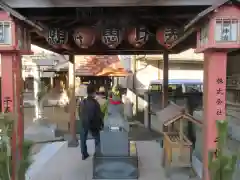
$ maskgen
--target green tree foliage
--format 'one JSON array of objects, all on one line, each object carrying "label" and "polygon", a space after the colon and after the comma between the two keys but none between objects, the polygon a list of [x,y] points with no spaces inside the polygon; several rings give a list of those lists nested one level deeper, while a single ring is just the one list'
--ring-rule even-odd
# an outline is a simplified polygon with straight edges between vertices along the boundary
[{"label": "green tree foliage", "polygon": [[121,100],[121,96],[120,87],[119,85],[114,85],[112,89],[112,99],[116,101],[120,101]]},{"label": "green tree foliage", "polygon": [[217,121],[217,127],[218,137],[216,140],[217,146],[216,150],[213,150],[209,152],[209,176],[211,180],[232,180],[234,172],[235,172],[238,155],[236,154],[231,155],[223,151],[226,149],[226,145],[228,129],[228,125],[227,121]]},{"label": "green tree foliage", "polygon": [[108,109],[109,103],[109,99],[107,99],[105,103],[102,105],[101,106],[101,112],[103,113],[104,119],[106,119],[108,115]]},{"label": "green tree foliage", "polygon": [[[14,126],[13,116],[9,114],[3,114],[3,112],[0,116],[0,180],[11,180],[12,173],[14,173],[12,170],[12,152],[13,154],[11,147],[11,137],[13,132]],[[31,164],[32,163],[30,153],[31,155],[31,149],[33,145],[33,143],[28,141],[24,141],[22,147],[22,156],[21,160],[17,163],[16,172],[16,180],[22,180],[25,178],[25,174],[27,170]]]}]

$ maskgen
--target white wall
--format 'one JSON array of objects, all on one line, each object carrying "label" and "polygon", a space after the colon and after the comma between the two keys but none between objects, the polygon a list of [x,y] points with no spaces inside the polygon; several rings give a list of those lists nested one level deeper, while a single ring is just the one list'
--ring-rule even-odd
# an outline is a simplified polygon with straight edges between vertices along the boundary
[{"label": "white wall", "polygon": [[[126,71],[131,71],[132,69],[132,55],[118,55],[119,61],[120,59],[121,64]],[[122,87],[127,88],[132,88],[130,87],[128,86],[132,83],[127,83],[132,80],[131,79],[130,77],[120,77],[119,79],[119,83]],[[116,81],[117,78],[113,79]]]},{"label": "white wall", "polygon": [[118,55],[118,57],[124,69],[128,71],[131,70],[131,66],[132,62],[131,63],[132,59],[132,56],[130,55]]},{"label": "white wall", "polygon": [[[137,64],[137,69],[135,83],[135,88],[137,89],[138,93],[142,94],[148,87],[150,81],[158,79],[160,73],[160,77],[162,80],[163,74],[163,70],[158,68],[157,69],[159,60],[154,55],[154,60],[144,61],[138,61]],[[194,64],[189,63],[185,64],[180,61],[174,65],[170,65],[169,75],[169,79],[199,79],[203,80],[203,72],[202,68],[201,63],[192,63]],[[120,55],[119,58],[123,66],[126,70],[133,70],[131,56],[128,56]],[[123,87],[132,89],[133,87],[133,76],[127,76],[129,77],[119,79],[119,82]],[[194,54],[192,49],[189,50],[185,52],[189,55],[188,56],[192,57],[191,54]],[[196,61],[200,61],[200,55],[197,55],[199,56],[192,58],[198,60]],[[174,56],[175,60],[177,56],[176,57]],[[161,69],[162,65],[160,65]]]}]

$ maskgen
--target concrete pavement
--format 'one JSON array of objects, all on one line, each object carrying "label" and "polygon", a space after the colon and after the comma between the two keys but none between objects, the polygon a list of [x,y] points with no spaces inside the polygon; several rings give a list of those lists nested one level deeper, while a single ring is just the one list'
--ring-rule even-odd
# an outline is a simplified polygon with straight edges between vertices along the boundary
[{"label": "concrete pavement", "polygon": [[[38,155],[35,155],[35,161],[28,171],[27,176],[31,176],[25,180],[45,180],[49,179],[54,180],[92,180],[92,157],[84,161],[81,160],[80,147],[74,148],[68,148],[66,142],[58,142],[47,145],[49,146],[42,149]],[[164,168],[161,165],[161,160],[162,150],[158,142],[154,141],[138,141],[136,142],[139,159],[139,171],[140,173],[139,180],[197,180],[197,178],[189,178],[188,174],[183,170],[179,169],[178,171],[172,172],[169,178],[166,177]],[[89,140],[88,143],[89,152],[91,155],[93,154],[94,144],[93,140]]]}]

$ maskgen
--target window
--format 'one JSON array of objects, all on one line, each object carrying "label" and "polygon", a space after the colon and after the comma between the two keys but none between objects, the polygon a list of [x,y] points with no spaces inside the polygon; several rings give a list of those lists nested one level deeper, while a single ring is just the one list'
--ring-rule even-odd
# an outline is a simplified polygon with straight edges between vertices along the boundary
[{"label": "window", "polygon": [[169,84],[168,88],[168,92],[171,97],[171,95],[182,94],[182,84]]},{"label": "window", "polygon": [[4,21],[0,22],[0,44],[3,45],[3,44],[6,45],[4,44],[10,45],[12,44],[11,41],[12,40],[11,37],[12,36],[11,31],[11,23],[9,22],[2,22]]},{"label": "window", "polygon": [[177,86],[176,84],[169,84],[168,88],[171,90],[176,90]]},{"label": "window", "polygon": [[160,84],[151,84],[149,90],[152,91],[162,91],[162,85]]},{"label": "window", "polygon": [[215,41],[220,42],[228,42],[237,41],[238,39],[238,30],[239,32],[238,24],[238,20],[236,19],[218,19],[216,20],[215,35]]},{"label": "window", "polygon": [[196,91],[202,92],[202,85],[192,84],[185,84],[186,90],[186,92],[191,92],[192,90],[193,89],[198,90]]}]

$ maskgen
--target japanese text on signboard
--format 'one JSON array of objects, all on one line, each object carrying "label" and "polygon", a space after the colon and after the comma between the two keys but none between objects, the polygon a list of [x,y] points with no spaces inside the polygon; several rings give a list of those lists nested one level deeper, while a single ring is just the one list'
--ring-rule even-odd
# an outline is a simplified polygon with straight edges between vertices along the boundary
[{"label": "japanese text on signboard", "polygon": [[216,103],[217,107],[216,112],[217,117],[222,117],[220,116],[224,115],[225,107],[225,82],[223,81],[226,81],[222,78],[217,78],[216,81],[217,86],[215,87],[217,87],[216,90]]}]

